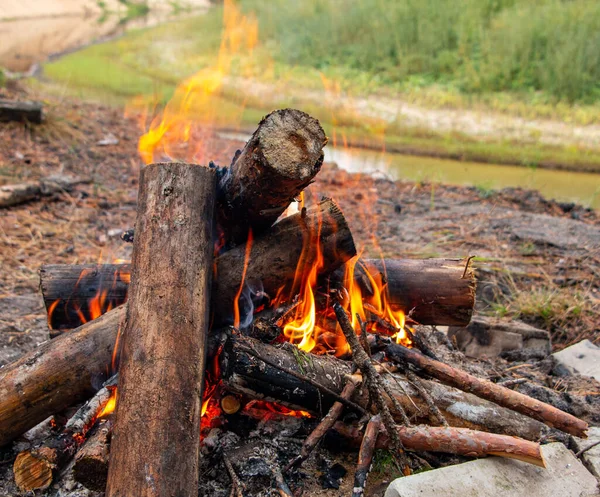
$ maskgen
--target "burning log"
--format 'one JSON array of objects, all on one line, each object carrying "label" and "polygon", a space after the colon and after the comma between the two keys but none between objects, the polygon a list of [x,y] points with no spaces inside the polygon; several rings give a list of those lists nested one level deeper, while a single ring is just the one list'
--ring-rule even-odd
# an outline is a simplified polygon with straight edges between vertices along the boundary
[{"label": "burning log", "polygon": [[[409,427],[398,427],[398,433],[405,447],[417,451],[441,452],[469,457],[482,457],[491,455],[523,461],[541,467],[545,467],[545,462],[539,444],[511,436],[501,435],[463,428],[435,427],[421,425]],[[339,434],[351,440],[355,445],[359,445],[363,437],[361,431],[356,428],[337,421],[334,428]],[[390,438],[384,430],[378,437],[376,448],[391,448]]]},{"label": "burning log", "polygon": [[388,357],[400,364],[411,364],[420,370],[442,382],[490,401],[540,421],[551,427],[582,438],[586,438],[587,423],[552,406],[515,391],[489,381],[477,378],[465,372],[429,358],[414,350],[392,343],[387,348],[386,353]]},{"label": "burning log", "polygon": [[[45,343],[19,360],[1,369],[0,376],[0,446],[4,445],[45,419],[50,415],[91,395],[101,386],[111,368],[112,355],[120,325],[125,314],[126,306],[121,306],[96,319],[53,340]],[[319,240],[325,263],[321,270],[325,272],[334,270],[355,253],[351,234],[340,211],[330,199],[300,214],[290,216],[279,230],[297,242],[306,223],[316,223],[319,216],[325,220],[328,212],[334,211],[341,227],[333,233],[333,226],[322,231]],[[264,291],[273,295],[281,285],[292,282],[302,250],[290,243],[285,249],[268,235],[255,239],[253,246],[261,258],[257,263],[249,265],[246,272],[247,281],[258,280],[270,272],[275,276],[264,279]],[[217,279],[222,278],[237,282],[233,288],[218,284],[213,286],[212,298],[214,303],[222,299],[232,303],[240,286],[240,276],[243,272],[245,247],[240,246],[216,259]],[[233,305],[228,309],[221,303],[218,308],[225,314],[214,316],[222,320],[230,319]]]},{"label": "burning log", "polygon": [[96,491],[104,491],[107,479],[109,463],[109,448],[112,431],[112,420],[102,420],[96,428],[94,432],[82,446],[75,456],[73,467],[73,476],[76,481],[82,484],[88,489]]},{"label": "burning log", "polygon": [[42,196],[49,196],[56,193],[63,192],[69,192],[76,186],[80,184],[91,183],[89,179],[76,178],[67,176],[56,175],[38,180],[40,181],[0,186],[0,208],[5,208],[24,203],[38,198]]},{"label": "burning log", "polygon": [[308,186],[319,171],[323,162],[323,148],[328,141],[318,121],[302,111],[291,109],[273,111],[263,119],[242,151],[235,156],[229,169],[219,184],[220,195],[217,211],[218,224],[224,232],[225,240],[229,243],[238,244],[246,241],[249,227],[255,236],[268,230],[292,201],[296,197]]},{"label": "burning log", "polygon": [[[451,259],[394,260],[364,259],[357,263],[354,272],[354,280],[359,286],[364,297],[373,294],[372,281],[386,286],[388,302],[394,310],[402,310],[412,320],[425,325],[451,325],[455,323],[463,323],[459,326],[465,326],[470,322],[475,301],[475,276],[469,265],[469,260]],[[344,276],[339,269],[334,275],[338,279]]]},{"label": "burning log", "polygon": [[[244,394],[252,398],[276,402],[295,410],[302,410],[318,413],[328,410],[336,400],[309,383],[286,373],[257,358],[256,354],[308,378],[316,379],[334,392],[341,393],[345,383],[344,378],[351,373],[351,364],[329,356],[307,355],[293,346],[288,344],[278,347],[253,341],[253,354],[248,354],[247,339],[240,340],[232,336],[226,343],[220,357],[222,377],[225,387],[234,392]],[[549,431],[542,423],[468,393],[432,381],[422,380],[423,385],[450,425],[516,436],[530,440],[539,440]],[[387,375],[382,378],[413,422],[428,422],[429,407],[412,384],[400,375]],[[362,391],[354,401],[365,409],[369,405],[367,391]]]},{"label": "burning log", "polygon": [[[241,313],[250,317],[252,312],[252,283],[260,282],[262,292],[274,297],[281,286],[293,282],[298,263],[302,257],[306,264],[311,264],[317,257],[317,244],[320,248],[323,261],[319,274],[328,274],[338,268],[356,254],[352,235],[342,212],[333,200],[327,199],[301,213],[295,214],[280,221],[261,237],[257,237],[251,244],[249,260],[246,264],[246,252],[243,246],[230,250],[216,259],[216,267],[212,293],[213,326],[231,324],[233,318],[232,311],[242,282],[241,275],[246,265],[246,292],[242,291]],[[131,268],[129,264],[109,265],[46,265],[41,268],[41,288],[49,315],[49,325],[55,330],[72,328],[81,324],[81,316],[91,319],[126,300]]]},{"label": "burning log", "polygon": [[[213,224],[216,189],[216,174],[214,169],[185,164],[152,164],[143,169],[140,177],[131,294],[128,304],[120,363],[115,426],[111,444],[111,459],[106,490],[106,496],[193,495],[197,493],[201,402],[205,371],[207,334],[209,325],[213,248]],[[141,418],[146,429],[140,430]],[[142,404],[148,407],[140,412]]]},{"label": "burning log", "polygon": [[[470,270],[463,279],[465,267],[463,262],[457,259],[398,260],[386,259],[358,261],[354,277],[364,295],[369,295],[374,291],[364,269],[368,267],[372,277],[386,281],[390,305],[396,310],[400,310],[422,324],[468,324],[474,305],[474,278]],[[43,265],[40,274],[41,288],[48,314],[52,337],[58,335],[61,329],[70,329],[80,325],[82,315],[89,319],[95,318],[101,312],[126,302],[131,268],[131,264],[106,264],[102,265]],[[262,252],[260,266],[252,264],[247,270],[247,280],[252,281],[261,276],[270,276],[269,261],[277,261],[278,265],[287,264],[280,269],[274,268],[272,272],[274,276],[262,284],[266,293],[274,295],[278,278],[288,278],[298,259],[297,245],[279,240],[276,249],[260,242],[260,238],[253,241],[252,258]],[[332,245],[325,244],[325,232],[321,237],[320,243],[324,253],[333,256],[335,249],[343,258],[354,252],[351,242],[351,235],[343,218],[338,216],[339,227]],[[343,283],[344,271],[341,267],[331,277],[327,283],[338,288]],[[220,263],[227,253],[217,259],[217,273],[221,275],[225,266]],[[240,246],[230,257],[239,261],[243,254]],[[230,313],[231,309],[222,303],[223,311]],[[233,286],[237,291],[239,285],[239,275]],[[316,211],[307,208],[307,217]],[[333,230],[332,222],[324,225]],[[280,260],[289,256],[287,262]],[[231,279],[237,275],[231,272]],[[227,300],[231,304],[231,294]],[[217,321],[222,320],[217,313]],[[319,222],[314,218],[313,223]]]}]

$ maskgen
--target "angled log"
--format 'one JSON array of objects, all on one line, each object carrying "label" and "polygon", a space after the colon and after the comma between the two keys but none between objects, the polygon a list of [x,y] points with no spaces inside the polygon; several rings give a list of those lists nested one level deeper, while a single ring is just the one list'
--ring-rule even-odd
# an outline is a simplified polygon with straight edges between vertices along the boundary
[{"label": "angled log", "polygon": [[102,420],[95,429],[95,430],[75,455],[73,467],[73,478],[87,488],[99,492],[105,489],[107,480],[109,461],[110,439],[112,432],[112,420]]},{"label": "angled log", "polygon": [[401,345],[391,343],[386,350],[387,357],[400,364],[411,364],[420,370],[444,383],[492,402],[540,421],[551,427],[582,438],[587,438],[588,424],[572,415],[564,412],[550,405],[487,380],[480,379],[463,371],[425,356],[416,350],[407,348]]},{"label": "angled log", "polygon": [[[0,369],[0,447],[45,419],[52,414],[88,397],[101,387],[110,374],[113,352],[121,322],[125,313],[125,304],[88,323],[45,343],[14,363]],[[356,254],[351,234],[339,210],[332,201],[326,201],[306,211],[304,219],[301,214],[290,216],[279,230],[283,230],[296,242],[302,238],[306,223],[315,223],[318,216],[325,220],[327,212],[334,211],[340,225],[334,234],[331,229],[322,231],[319,241],[326,264],[321,270],[325,273],[335,270],[345,261]],[[301,247],[291,244],[283,250],[280,244],[272,242],[271,238],[266,234],[254,240],[252,254],[260,254],[261,260],[251,264],[247,269],[246,275],[247,281],[260,280],[269,271],[272,277],[264,279],[264,291],[273,296],[282,285],[293,283],[295,270],[302,253]],[[231,308],[219,303],[220,317],[215,311],[215,320],[226,321],[233,319],[232,303],[240,286],[243,269],[245,246],[239,246],[220,257],[216,261],[216,283],[221,278],[236,283],[232,286],[217,284],[213,286],[213,302],[221,300],[230,302]]]},{"label": "angled log", "polygon": [[219,202],[217,210],[218,223],[228,243],[237,244],[246,242],[249,227],[255,235],[265,232],[277,219],[287,207],[311,182],[320,169],[323,162],[323,148],[328,141],[318,121],[305,113],[294,109],[275,110],[260,121],[256,130],[241,152],[235,156],[231,165],[219,184]]}]

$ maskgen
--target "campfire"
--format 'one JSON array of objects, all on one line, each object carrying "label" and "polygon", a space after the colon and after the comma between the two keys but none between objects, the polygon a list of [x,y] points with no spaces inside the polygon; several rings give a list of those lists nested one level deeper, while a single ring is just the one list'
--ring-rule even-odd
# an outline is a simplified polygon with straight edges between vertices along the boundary
[{"label": "campfire", "polygon": [[[404,476],[422,467],[429,452],[474,457],[493,455],[545,466],[538,441],[563,432],[584,438],[588,424],[547,404],[451,366],[439,356],[421,325],[468,325],[475,301],[475,283],[469,260],[366,258],[357,253],[349,224],[333,198],[312,199],[305,190],[322,168],[326,136],[317,120],[298,110],[287,109],[269,113],[228,167],[182,163],[153,163],[143,169],[140,177],[136,227],[124,235],[133,245],[133,261],[101,265],[48,265],[41,268],[41,285],[52,339],[18,361],[0,370],[0,445],[5,445],[36,426],[49,425],[49,436],[16,457],[13,473],[22,490],[46,489],[66,467],[72,467],[75,479],[92,490],[106,490],[106,495],[198,495],[200,461],[222,464],[229,474],[232,495],[244,495],[245,488],[259,484],[238,476],[248,447],[226,443],[227,433],[244,431],[247,420],[286,422],[295,418],[311,427],[301,447],[284,460],[267,440],[251,449],[271,474],[259,481],[283,495],[299,495],[302,468],[331,431],[358,447],[353,495],[363,494],[375,448],[387,446]],[[457,401],[466,408],[453,409]]]}]

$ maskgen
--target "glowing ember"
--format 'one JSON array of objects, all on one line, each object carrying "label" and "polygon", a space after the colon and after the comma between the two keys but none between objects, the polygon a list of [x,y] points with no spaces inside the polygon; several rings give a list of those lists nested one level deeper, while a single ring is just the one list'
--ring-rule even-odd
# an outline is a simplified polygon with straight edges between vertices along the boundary
[{"label": "glowing ember", "polygon": [[295,410],[290,409],[282,405],[273,402],[269,402],[257,400],[253,400],[248,402],[244,408],[244,411],[247,412],[251,410],[259,410],[266,411],[266,413],[272,413],[281,415],[285,416],[296,417],[303,417],[310,418],[311,414],[307,411]]}]

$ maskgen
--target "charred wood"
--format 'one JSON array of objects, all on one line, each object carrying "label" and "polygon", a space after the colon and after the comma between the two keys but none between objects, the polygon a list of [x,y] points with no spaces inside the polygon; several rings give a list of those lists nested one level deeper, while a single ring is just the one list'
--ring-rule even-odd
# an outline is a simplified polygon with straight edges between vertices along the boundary
[{"label": "charred wood", "polygon": [[94,431],[76,454],[74,459],[73,470],[73,476],[75,480],[91,490],[98,491],[104,491],[106,484],[108,472],[110,443],[110,439],[112,432],[112,421],[109,419],[100,421],[94,429]]}]

